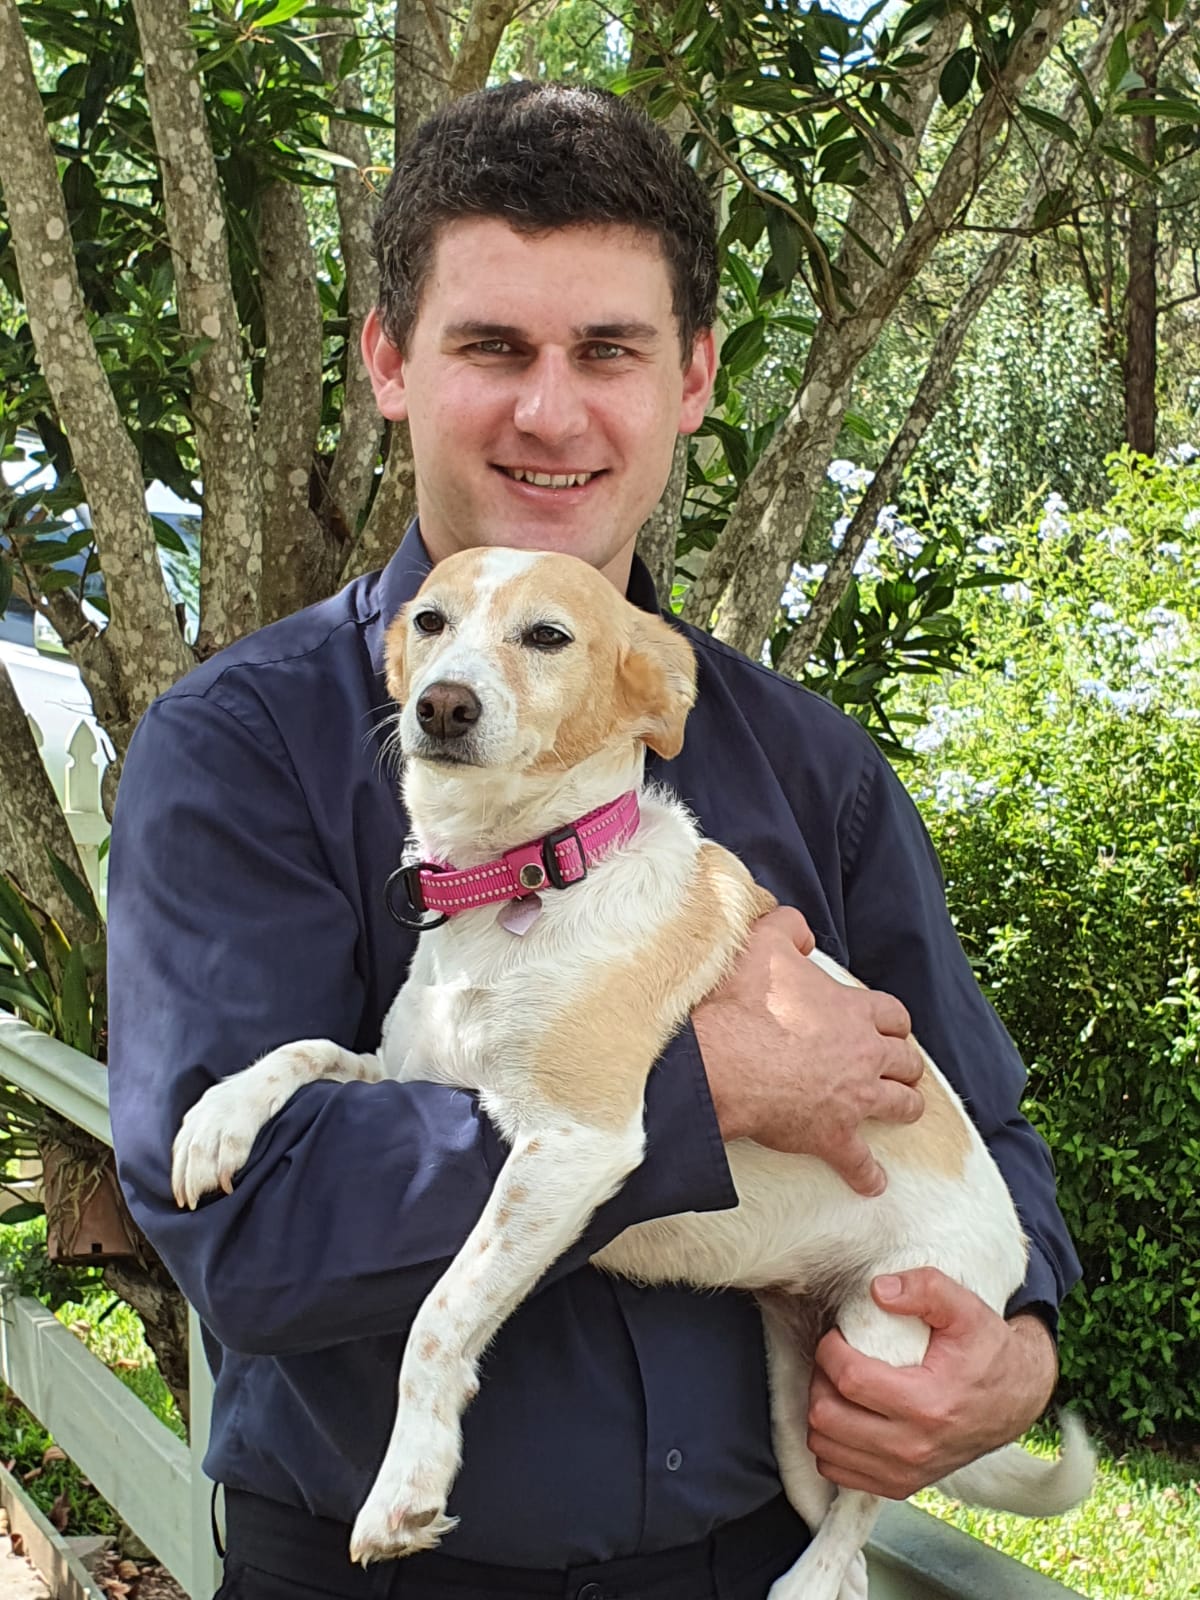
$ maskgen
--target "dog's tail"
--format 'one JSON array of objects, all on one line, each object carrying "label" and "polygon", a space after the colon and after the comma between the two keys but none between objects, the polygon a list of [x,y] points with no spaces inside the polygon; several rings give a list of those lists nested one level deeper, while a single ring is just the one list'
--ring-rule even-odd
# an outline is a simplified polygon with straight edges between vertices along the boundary
[{"label": "dog's tail", "polygon": [[1095,1467],[1096,1453],[1080,1421],[1068,1413],[1061,1414],[1062,1451],[1054,1461],[1031,1455],[1015,1444],[993,1451],[942,1479],[936,1486],[952,1498],[971,1504],[1031,1517],[1058,1516],[1083,1501],[1091,1491]]}]

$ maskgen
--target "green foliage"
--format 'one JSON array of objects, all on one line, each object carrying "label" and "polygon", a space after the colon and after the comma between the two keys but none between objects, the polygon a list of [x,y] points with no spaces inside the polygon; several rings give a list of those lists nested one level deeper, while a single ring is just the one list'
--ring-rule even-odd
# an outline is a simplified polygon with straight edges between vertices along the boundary
[{"label": "green foliage", "polygon": [[929,749],[924,808],[946,871],[948,897],[966,948],[1030,1067],[1028,1111],[1055,1150],[1063,1208],[1084,1264],[1086,1288],[1067,1310],[1062,1351],[1067,1390],[1119,1436],[1200,1434],[1200,1023],[1200,584],[1200,475],[1192,468],[1159,468],[1124,453],[1110,463],[1114,494],[1104,511],[1068,515],[1052,500],[1038,526],[1012,534],[1004,558],[1015,580],[975,608],[982,665],[950,689],[923,741]]},{"label": "green foliage", "polygon": [[1105,352],[1100,319],[1073,285],[1045,285],[1031,272],[1002,282],[977,317],[958,362],[953,387],[915,456],[909,474],[936,482],[942,495],[960,494],[979,519],[1005,523],[1022,516],[1032,497],[1049,490],[1073,505],[1100,505],[1109,492],[1104,460],[1122,438],[1122,392],[1120,368]]},{"label": "green foliage", "polygon": [[[103,1059],[106,1037],[105,942],[101,931],[92,942],[72,944],[55,919],[35,905],[9,876],[0,873],[0,1007],[94,1059]],[[65,891],[98,931],[102,925],[88,886],[51,852],[51,863]]]}]

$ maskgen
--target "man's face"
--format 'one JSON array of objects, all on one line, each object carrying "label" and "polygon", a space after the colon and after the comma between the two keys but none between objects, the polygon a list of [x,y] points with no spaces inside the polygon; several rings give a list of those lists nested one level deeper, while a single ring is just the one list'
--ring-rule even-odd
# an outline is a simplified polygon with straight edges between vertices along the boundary
[{"label": "man's face", "polygon": [[490,545],[573,553],[603,571],[623,590],[638,530],[656,504],[668,476],[676,436],[699,426],[711,391],[715,359],[711,334],[700,335],[687,367],[683,366],[667,265],[654,237],[620,227],[569,227],[530,237],[496,218],[460,219],[442,229],[405,356],[394,350],[372,315],[362,343],[380,409],[388,418],[408,420],[415,459],[418,506],[425,543],[435,562],[458,550]]}]

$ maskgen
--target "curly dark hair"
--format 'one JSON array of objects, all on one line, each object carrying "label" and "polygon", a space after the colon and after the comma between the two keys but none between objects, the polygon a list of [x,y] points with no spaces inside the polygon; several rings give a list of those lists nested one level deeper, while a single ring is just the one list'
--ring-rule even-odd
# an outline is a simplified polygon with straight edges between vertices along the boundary
[{"label": "curly dark hair", "polygon": [[380,275],[379,309],[385,334],[402,351],[412,330],[441,226],[464,217],[496,217],[531,235],[566,226],[613,225],[642,229],[658,238],[670,273],[675,314],[685,363],[690,359],[696,335],[715,321],[717,279],[715,210],[703,184],[665,134],[633,101],[594,87],[516,82],[465,96],[423,123],[405,150],[388,185],[373,234]]}]

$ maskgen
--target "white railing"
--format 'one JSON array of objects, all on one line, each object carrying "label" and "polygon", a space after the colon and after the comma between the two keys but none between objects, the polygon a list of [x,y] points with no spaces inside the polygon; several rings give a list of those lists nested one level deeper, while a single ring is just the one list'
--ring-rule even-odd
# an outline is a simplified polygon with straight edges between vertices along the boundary
[{"label": "white railing", "polygon": [[[8,1289],[0,1309],[0,1377],[45,1426],[93,1484],[195,1600],[209,1600],[220,1579],[211,1537],[211,1484],[200,1467],[207,1444],[212,1389],[194,1311],[190,1315],[190,1444],[184,1445],[65,1328],[38,1303]],[[888,1505],[870,1545],[871,1600],[1059,1600],[1076,1594],[912,1506]],[[0,1012],[0,1078],[12,1083],[104,1142],[111,1144],[106,1069],[75,1051]]]},{"label": "white railing", "polygon": [[[9,1285],[0,1285],[0,1377],[46,1428],[94,1486],[195,1600],[209,1600],[221,1579],[211,1536],[211,1484],[200,1467],[207,1444],[212,1389],[195,1314],[190,1312],[190,1442],[185,1445],[68,1330],[37,1301],[19,1294]],[[111,1144],[106,1071],[101,1065],[9,1016],[0,1013],[0,1076],[107,1144]]]}]

